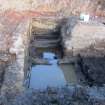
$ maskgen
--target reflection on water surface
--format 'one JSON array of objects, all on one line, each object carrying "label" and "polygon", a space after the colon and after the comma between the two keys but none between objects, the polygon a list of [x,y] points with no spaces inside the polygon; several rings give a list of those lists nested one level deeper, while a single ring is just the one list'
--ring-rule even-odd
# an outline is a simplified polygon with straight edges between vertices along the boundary
[{"label": "reflection on water surface", "polygon": [[42,88],[41,89],[45,88],[49,86],[50,87],[58,87],[66,85],[66,81],[64,77],[63,73],[59,66],[55,65],[37,65],[33,67],[32,68],[30,82],[30,88],[34,88],[38,89]]},{"label": "reflection on water surface", "polygon": [[49,52],[45,52],[41,55],[43,55],[42,58],[43,59],[44,59],[48,61],[48,65],[40,64],[42,65],[36,65],[32,66],[32,67],[29,73],[31,75],[28,78],[28,86],[29,88],[40,89],[46,89],[48,87],[61,87],[66,85],[70,83],[75,84],[77,83],[77,77],[76,79],[75,69],[73,64],[62,64],[58,65],[58,63],[59,59],[57,58],[55,53]]},{"label": "reflection on water surface", "polygon": [[44,89],[48,87],[61,87],[67,85],[65,84],[73,83],[73,84],[77,83],[77,81],[76,74],[75,74],[73,65],[67,65],[69,64],[65,65],[64,64],[59,66],[57,65],[37,65],[32,67],[30,79],[30,83],[29,87],[31,88],[38,89]]}]

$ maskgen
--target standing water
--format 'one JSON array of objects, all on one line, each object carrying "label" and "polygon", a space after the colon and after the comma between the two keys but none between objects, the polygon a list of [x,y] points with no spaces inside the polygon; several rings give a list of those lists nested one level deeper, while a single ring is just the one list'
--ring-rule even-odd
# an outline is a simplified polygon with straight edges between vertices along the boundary
[{"label": "standing water", "polygon": [[43,59],[47,60],[48,61],[48,65],[36,65],[32,66],[31,70],[30,77],[28,78],[30,82],[29,83],[29,88],[40,89],[46,89],[48,87],[62,87],[66,85],[71,83],[76,84],[77,82],[76,73],[75,75],[74,66],[71,64],[64,64],[58,65],[58,60],[55,54],[50,52],[46,52],[44,53],[43,54]]},{"label": "standing water", "polygon": [[66,80],[65,79],[62,71],[58,65],[37,65],[33,67],[32,68],[30,82],[30,88],[40,89],[44,89],[48,87],[60,87],[66,85]]}]

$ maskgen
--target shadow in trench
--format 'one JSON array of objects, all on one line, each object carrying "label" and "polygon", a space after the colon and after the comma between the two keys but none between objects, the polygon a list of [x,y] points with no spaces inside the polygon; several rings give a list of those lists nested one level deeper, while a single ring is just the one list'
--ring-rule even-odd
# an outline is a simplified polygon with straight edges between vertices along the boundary
[{"label": "shadow in trench", "polygon": [[100,58],[96,57],[98,58],[93,57],[89,57],[85,58],[83,57],[81,58],[80,56],[78,63],[79,67],[80,65],[81,71],[85,77],[85,78],[88,82],[90,86],[95,85],[101,85],[105,83],[105,58],[104,57]]}]

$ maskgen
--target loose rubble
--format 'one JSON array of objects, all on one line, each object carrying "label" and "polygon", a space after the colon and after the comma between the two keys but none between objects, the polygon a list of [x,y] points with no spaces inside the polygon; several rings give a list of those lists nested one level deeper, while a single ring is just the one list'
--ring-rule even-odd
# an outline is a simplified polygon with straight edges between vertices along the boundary
[{"label": "loose rubble", "polygon": [[84,87],[77,85],[78,86],[69,85],[71,86],[67,86],[60,88],[50,88],[50,87],[45,90],[35,90],[29,89],[27,90],[17,97],[11,105],[104,105],[105,100],[105,96],[104,91],[105,93],[105,88],[103,87],[98,88],[96,87]]}]

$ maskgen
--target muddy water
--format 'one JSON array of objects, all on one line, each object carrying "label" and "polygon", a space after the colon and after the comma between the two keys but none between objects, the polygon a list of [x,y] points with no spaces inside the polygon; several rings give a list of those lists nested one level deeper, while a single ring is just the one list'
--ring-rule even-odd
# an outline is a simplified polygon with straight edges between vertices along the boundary
[{"label": "muddy water", "polygon": [[75,67],[71,64],[67,64],[59,65],[55,64],[53,65],[36,65],[32,67],[31,71],[31,75],[29,79],[30,79],[29,89],[30,88],[39,89],[46,89],[48,87],[60,87],[64,86],[68,84],[69,85],[70,83],[75,84],[77,83],[77,80],[74,68]]},{"label": "muddy water", "polygon": [[56,65],[49,65],[51,66],[47,65],[38,65],[34,67],[32,67],[30,82],[30,88],[43,89],[44,87],[44,89],[48,87],[57,87],[64,86],[66,83],[66,81],[63,74],[62,70]]}]

